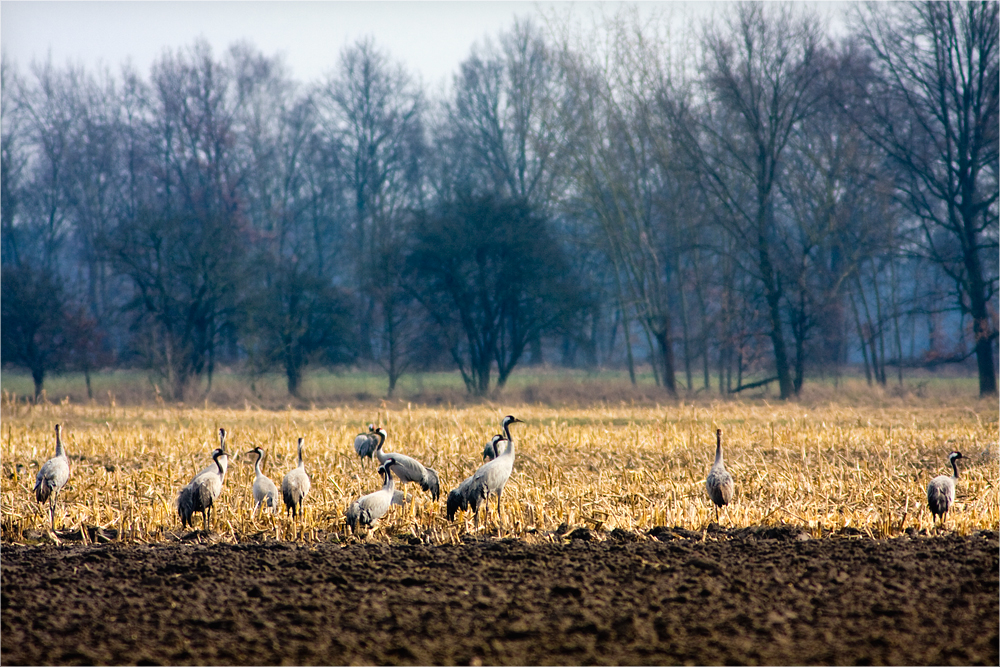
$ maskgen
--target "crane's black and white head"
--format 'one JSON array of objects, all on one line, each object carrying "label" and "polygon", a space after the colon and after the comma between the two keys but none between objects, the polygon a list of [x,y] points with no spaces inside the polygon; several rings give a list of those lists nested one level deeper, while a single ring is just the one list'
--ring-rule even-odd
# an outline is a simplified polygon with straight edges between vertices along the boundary
[{"label": "crane's black and white head", "polygon": [[507,415],[502,419],[502,424],[505,429],[509,427],[512,423],[524,423],[523,421],[517,418],[512,415]]},{"label": "crane's black and white head", "polygon": [[960,459],[965,458],[960,451],[952,451],[949,455],[949,461],[954,461]]},{"label": "crane's black and white head", "polygon": [[483,461],[495,459],[498,456],[500,451],[499,447],[499,443],[503,441],[503,436],[498,434],[493,436],[491,440],[484,449],[483,454]]},{"label": "crane's black and white head", "polygon": [[375,430],[375,426],[373,423],[369,423],[368,426],[368,431],[369,433],[373,433]]},{"label": "crane's black and white head", "polygon": [[396,464],[396,460],[389,456],[376,471],[386,479],[389,475],[391,466]]}]

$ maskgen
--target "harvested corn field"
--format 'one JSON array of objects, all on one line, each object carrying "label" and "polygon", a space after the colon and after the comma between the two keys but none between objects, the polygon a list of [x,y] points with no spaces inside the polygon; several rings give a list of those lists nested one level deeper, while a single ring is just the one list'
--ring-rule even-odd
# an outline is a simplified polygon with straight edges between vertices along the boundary
[{"label": "harvested corn field", "polygon": [[[431,544],[456,543],[475,526],[466,513],[449,523],[444,508],[445,495],[481,465],[483,447],[508,411],[526,421],[511,428],[517,445],[515,466],[502,498],[503,536],[544,541],[559,527],[639,531],[662,525],[700,531],[716,520],[703,483],[714,456],[716,428],[722,428],[725,462],[737,485],[734,501],[719,514],[725,527],[796,525],[816,536],[846,528],[877,538],[933,528],[926,502],[926,485],[933,476],[951,472],[946,458],[951,450],[963,451],[956,499],[946,526],[961,535],[998,526],[997,414],[984,403],[980,412],[965,406],[901,407],[869,410],[855,407],[722,403],[715,405],[559,409],[527,406],[507,407],[295,410],[281,411],[46,405],[29,408],[5,405],[2,439],[2,536],[5,543],[31,543],[47,539],[48,513],[31,494],[38,469],[54,453],[54,425],[60,423],[73,472],[57,503],[56,528],[77,538],[146,543],[183,537],[174,502],[180,488],[210,463],[219,427],[225,427],[230,461],[224,487],[214,506],[212,534],[226,541],[270,539],[316,541],[349,539],[342,516],[351,501],[382,486],[374,463],[355,454],[353,440],[371,421],[387,429],[385,450],[409,454],[437,472],[443,496],[436,503],[414,483],[404,487],[408,503],[392,507],[367,540],[404,538]],[[259,514],[252,517],[253,446],[267,451],[263,472],[277,483],[295,464],[298,437],[305,438],[305,467],[312,481],[302,521]],[[494,501],[479,531],[497,533]]]}]

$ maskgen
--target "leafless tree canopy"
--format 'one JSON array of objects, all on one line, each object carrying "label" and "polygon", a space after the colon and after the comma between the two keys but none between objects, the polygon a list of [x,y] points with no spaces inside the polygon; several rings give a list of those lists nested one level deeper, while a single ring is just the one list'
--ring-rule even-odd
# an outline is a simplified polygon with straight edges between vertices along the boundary
[{"label": "leafless tree canopy", "polygon": [[997,392],[998,186],[998,7],[997,3],[911,2],[851,6],[845,35],[834,38],[819,15],[798,4],[742,3],[723,6],[715,20],[693,25],[626,7],[584,25],[571,15],[522,19],[473,47],[443,98],[431,97],[385,46],[368,39],[346,47],[320,82],[292,80],[281,60],[240,41],[221,54],[203,42],[165,52],[148,73],[2,61],[2,159],[0,167],[4,364],[30,370],[39,393],[47,373],[118,366],[144,369],[178,401],[211,388],[212,375],[223,365],[255,381],[262,373],[282,372],[295,396],[309,367],[345,365],[384,371],[392,394],[401,375],[418,369],[459,368],[471,394],[486,395],[524,364],[627,368],[634,383],[644,367],[667,393],[736,392],[775,383],[781,398],[797,395],[808,378],[862,368],[870,383],[902,382],[904,368],[975,362],[982,395]]}]

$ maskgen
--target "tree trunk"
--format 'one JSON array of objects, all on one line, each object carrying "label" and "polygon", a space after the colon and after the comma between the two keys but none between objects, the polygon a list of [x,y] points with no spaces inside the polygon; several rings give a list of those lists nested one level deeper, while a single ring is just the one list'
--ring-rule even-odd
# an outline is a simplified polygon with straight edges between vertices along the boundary
[{"label": "tree trunk", "polygon": [[853,293],[850,293],[850,299],[856,325],[857,333],[863,358],[866,379],[868,386],[872,386],[873,382],[871,369],[868,357],[866,339],[864,335],[859,313]]},{"label": "tree trunk", "polygon": [[633,386],[637,385],[633,352],[631,341],[631,336],[630,325],[628,317],[623,312],[623,321],[622,319],[624,337],[626,348],[627,364],[630,381]]},{"label": "tree trunk", "polygon": [[983,278],[978,253],[973,244],[972,249],[964,252],[965,265],[968,276],[970,304],[970,313],[973,318],[973,327],[979,380],[980,396],[988,396],[997,394],[997,378],[993,352],[992,334]]},{"label": "tree trunk", "polygon": [[673,353],[672,346],[670,320],[669,315],[663,314],[661,320],[661,327],[654,332],[661,351],[663,368],[663,386],[671,396],[676,396],[676,384]]},{"label": "tree trunk", "polygon": [[902,344],[899,319],[900,319],[899,311],[898,286],[896,270],[895,266],[896,262],[895,258],[890,260],[890,279],[894,329],[894,334],[896,350],[896,355],[897,377],[899,386],[903,386],[902,363]]},{"label": "tree trunk", "polygon": [[682,331],[684,339],[683,344],[686,388],[689,393],[693,390],[693,385],[691,351],[686,299],[683,294],[683,286],[680,291],[681,297],[681,307]]},{"label": "tree trunk", "polygon": [[775,361],[775,368],[779,383],[780,399],[787,399],[793,394],[794,390],[782,328],[780,309],[781,291],[773,273],[766,241],[762,232],[759,236],[759,244],[760,266],[765,289],[766,300],[768,305],[771,327],[770,335]]},{"label": "tree trunk", "polygon": [[34,384],[34,399],[36,404],[43,389],[44,377],[44,366],[40,364],[34,364],[31,369],[32,373],[32,377]]},{"label": "tree trunk", "polygon": [[297,398],[299,390],[301,378],[301,373],[299,369],[290,364],[286,366],[287,390],[290,395]]},{"label": "tree trunk", "polygon": [[[703,382],[703,388],[707,394],[710,390],[710,375],[708,342],[710,331],[710,325],[704,298],[702,282],[699,277],[696,277],[696,294],[698,302],[701,319],[700,354],[702,358]],[[695,267],[700,266],[700,260],[696,253],[695,262]]]},{"label": "tree trunk", "polygon": [[286,337],[285,340],[285,347],[284,362],[286,374],[288,393],[292,396],[298,398],[302,374],[303,361],[300,348]]}]

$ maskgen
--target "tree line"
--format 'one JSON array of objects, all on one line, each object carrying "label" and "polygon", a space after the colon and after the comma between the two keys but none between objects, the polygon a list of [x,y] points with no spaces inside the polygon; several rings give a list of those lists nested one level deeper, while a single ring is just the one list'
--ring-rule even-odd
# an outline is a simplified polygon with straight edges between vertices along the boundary
[{"label": "tree line", "polygon": [[254,377],[280,370],[294,396],[308,367],[344,364],[383,369],[392,393],[400,376],[416,369],[455,367],[475,396],[503,386],[519,363],[627,367],[634,383],[637,364],[647,361],[665,392],[735,392],[775,382],[782,399],[798,394],[808,374],[861,364],[870,383],[888,383],[893,369],[976,360],[981,394],[996,394],[998,250],[998,4],[920,2],[852,7],[844,36],[834,37],[819,16],[803,6],[753,3],[726,5],[722,17],[676,36],[667,17],[648,17],[629,7],[584,27],[562,15],[523,20],[473,48],[445,94],[433,99],[406,69],[370,38],[349,45],[320,82],[294,81],[280,60],[239,42],[217,56],[205,42],[164,52],[146,75],[125,64],[117,73],[35,62],[23,72],[4,55],[2,66],[2,363],[30,370],[38,394],[48,373],[70,368],[89,373],[116,365],[149,369],[182,401],[223,365]]}]

